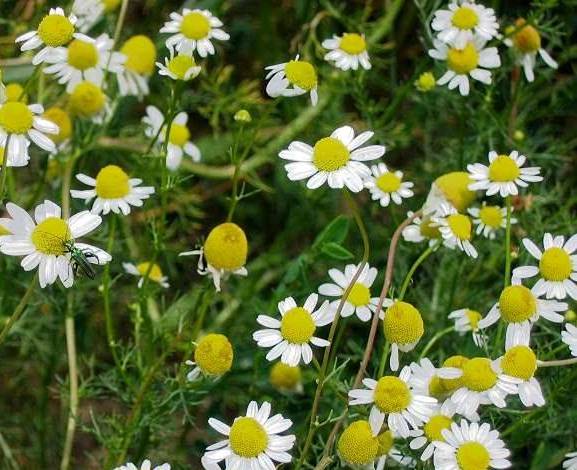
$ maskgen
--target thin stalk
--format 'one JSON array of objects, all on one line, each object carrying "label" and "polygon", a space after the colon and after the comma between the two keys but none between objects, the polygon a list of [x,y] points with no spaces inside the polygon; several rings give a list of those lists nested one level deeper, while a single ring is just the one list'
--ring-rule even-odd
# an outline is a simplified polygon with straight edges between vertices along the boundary
[{"label": "thin stalk", "polygon": [[509,194],[506,198],[506,219],[505,254],[505,265],[504,286],[506,287],[510,284],[511,272],[511,222],[512,204],[511,197]]},{"label": "thin stalk", "polygon": [[14,324],[16,323],[24,311],[34,291],[37,284],[38,272],[36,274],[33,278],[29,284],[27,289],[14,311],[4,326],[0,334],[0,345],[4,342]]},{"label": "thin stalk", "polygon": [[386,341],[384,346],[379,365],[377,378],[379,378],[383,376],[386,367],[387,359],[389,354],[390,348],[390,342]]},{"label": "thin stalk", "polygon": [[572,358],[560,360],[542,361],[537,361],[537,366],[540,367],[550,367],[565,366],[577,364],[577,356],[576,358]]},{"label": "thin stalk", "polygon": [[243,159],[238,156],[238,149],[240,144],[241,138],[243,131],[243,126],[242,124],[236,136],[231,153],[231,163],[235,166],[233,175],[232,180],[232,191],[231,202],[228,213],[227,218],[227,222],[231,222],[235,210],[238,203],[240,199],[238,192],[238,187],[240,171]]},{"label": "thin stalk", "polygon": [[435,334],[423,349],[419,355],[419,359],[425,357],[435,343],[441,338],[447,334],[455,330],[452,326],[446,328]]},{"label": "thin stalk", "polygon": [[426,259],[438,246],[438,242],[429,246],[428,246],[426,250],[421,254],[413,264],[406,275],[399,293],[398,300],[402,300],[404,297],[409,284],[411,281],[413,276],[417,269]]},{"label": "thin stalk", "polygon": [[[107,263],[104,267],[102,286],[102,290],[106,327],[107,341],[117,368],[122,372],[122,365],[117,350],[118,345],[115,339],[115,334],[114,325],[111,312],[110,291],[110,284],[111,280],[110,275],[110,263]],[[111,253],[113,248],[115,235],[117,218],[113,215],[110,218],[109,236],[107,246],[107,252]]]}]

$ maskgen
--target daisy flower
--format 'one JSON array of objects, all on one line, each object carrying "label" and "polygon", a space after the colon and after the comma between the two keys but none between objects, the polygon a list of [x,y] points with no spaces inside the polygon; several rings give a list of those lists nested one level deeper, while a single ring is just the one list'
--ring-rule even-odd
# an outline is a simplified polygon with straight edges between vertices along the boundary
[{"label": "daisy flower", "polygon": [[460,49],[465,47],[467,43],[477,37],[487,41],[497,36],[499,27],[494,10],[468,0],[463,1],[454,1],[448,4],[448,9],[441,9],[436,11],[432,23],[432,29],[436,31],[438,39],[443,42],[453,44]]},{"label": "daisy flower", "polygon": [[270,97],[275,98],[281,96],[288,97],[299,96],[310,92],[311,103],[315,107],[318,101],[318,81],[316,69],[312,64],[306,61],[299,60],[299,54],[295,59],[288,62],[269,66],[265,68],[268,72],[265,78],[268,82],[266,88],[266,92]]},{"label": "daisy flower", "polygon": [[526,20],[520,18],[515,22],[515,26],[508,27],[506,32],[509,36],[504,41],[506,45],[513,48],[517,57],[517,61],[523,68],[526,79],[530,82],[534,82],[534,70],[536,63],[537,53],[545,63],[545,64],[554,69],[558,68],[557,62],[541,46],[541,37],[539,32],[534,26],[526,24]]},{"label": "daisy flower", "polygon": [[[428,240],[429,247],[435,245],[441,237],[438,227],[433,224],[430,216],[428,215],[424,217],[415,217],[410,225],[407,226],[403,229],[402,234],[404,240],[413,243],[419,243]],[[414,213],[410,210],[407,214],[407,218],[412,217]]]},{"label": "daisy flower", "polygon": [[72,116],[76,116],[81,118],[88,119],[97,124],[102,124],[106,118],[110,115],[111,109],[108,102],[108,98],[104,93],[101,87],[89,81],[83,81],[76,85],[69,96],[68,105]]},{"label": "daisy flower", "polygon": [[124,68],[116,75],[118,84],[119,91],[122,96],[130,95],[142,97],[149,94],[148,80],[153,73],[157,54],[155,45],[148,36],[140,35],[131,36],[120,48],[120,53],[125,56]]},{"label": "daisy flower", "polygon": [[364,35],[353,33],[345,33],[341,36],[333,35],[332,39],[327,39],[322,42],[322,47],[330,51],[323,58],[330,62],[334,62],[334,65],[340,69],[346,71],[352,69],[357,70],[360,64],[366,70],[372,69],[368,54],[366,41]]},{"label": "daisy flower", "polygon": [[[369,320],[376,311],[378,305],[379,297],[371,297],[370,289],[377,275],[377,269],[365,264],[361,272],[344,303],[341,312],[341,317],[347,317],[355,313],[360,320],[365,322]],[[328,272],[330,278],[335,282],[322,284],[319,288],[319,294],[330,297],[338,297],[337,300],[331,301],[330,306],[331,310],[335,315],[344,293],[351,282],[360,265],[349,264],[345,268],[344,272],[332,268]]]},{"label": "daisy flower", "polygon": [[375,134],[371,131],[366,131],[355,137],[353,128],[349,126],[344,126],[335,130],[330,137],[325,137],[317,141],[313,147],[305,143],[298,141],[291,142],[288,148],[279,152],[279,158],[293,161],[285,165],[288,178],[292,181],[307,179],[307,188],[312,189],[318,188],[326,182],[329,187],[337,189],[345,186],[353,192],[360,192],[363,188],[363,178],[370,176],[370,170],[363,162],[379,158],[385,154],[385,146],[377,145],[362,146]]},{"label": "daisy flower", "polygon": [[[152,464],[150,460],[146,459],[141,463],[140,470],[171,470],[171,466],[167,463],[157,466],[152,467]],[[131,462],[129,462],[124,465],[115,468],[114,470],[139,470],[137,466]]]},{"label": "daisy flower", "polygon": [[295,391],[299,393],[303,393],[302,377],[302,373],[299,366],[290,366],[280,361],[273,365],[270,371],[269,377],[269,381],[274,388],[280,391],[287,392],[291,392]]},{"label": "daisy flower", "polygon": [[173,12],[170,15],[171,20],[166,22],[159,32],[173,34],[166,40],[166,46],[170,49],[174,47],[179,53],[190,55],[195,51],[202,57],[214,54],[215,50],[213,45],[211,39],[226,41],[230,38],[229,34],[220,29],[224,24],[208,10],[204,10],[196,9],[192,10],[184,8],[181,14]]},{"label": "daisy flower", "polygon": [[402,202],[402,198],[411,198],[414,194],[411,188],[415,185],[411,182],[403,182],[403,173],[400,171],[390,171],[384,163],[379,163],[376,165],[371,165],[372,176],[366,178],[365,183],[365,187],[369,189],[373,200],[379,200],[381,206],[386,207],[390,204],[391,200],[399,206]]},{"label": "daisy flower", "polygon": [[541,299],[535,292],[520,284],[515,284],[505,288],[501,293],[498,302],[494,304],[486,316],[478,322],[478,327],[483,329],[494,324],[501,318],[507,325],[507,336],[508,340],[514,336],[518,330],[529,331],[532,325],[542,317],[549,321],[557,323],[563,323],[564,317],[558,312],[563,312],[568,309],[568,305],[563,302]]},{"label": "daisy flower", "polygon": [[38,268],[40,286],[43,288],[55,282],[59,278],[65,288],[72,286],[74,279],[73,261],[71,257],[70,247],[82,251],[85,255],[88,262],[94,264],[105,264],[111,260],[111,256],[104,251],[94,246],[83,243],[78,243],[75,239],[87,234],[95,229],[102,223],[102,218],[86,210],[74,215],[66,220],[62,219],[60,207],[52,202],[47,200],[35,208],[34,219],[23,209],[12,203],[7,203],[6,208],[10,218],[3,224],[12,235],[0,236],[0,252],[12,256],[24,256],[21,265],[26,272]]},{"label": "daisy flower", "polygon": [[571,324],[567,323],[565,326],[566,331],[562,331],[561,336],[562,334],[562,341],[569,346],[572,355],[577,357],[577,327]]},{"label": "daisy flower", "polygon": [[453,311],[447,317],[455,321],[455,331],[456,331],[463,335],[469,332],[472,332],[473,341],[478,347],[482,348],[486,342],[486,338],[480,331],[478,324],[482,317],[482,315],[477,311],[466,308]]},{"label": "daisy flower", "polygon": [[173,48],[169,49],[169,57],[164,57],[164,65],[160,62],[156,62],[156,65],[159,69],[159,75],[166,76],[174,80],[188,81],[197,77],[200,73],[201,67],[197,65],[193,57],[192,56],[180,53],[175,55]]},{"label": "daisy flower", "polygon": [[411,386],[414,391],[420,395],[431,396],[439,400],[446,398],[447,394],[451,392],[451,387],[446,386],[446,383],[457,375],[452,369],[436,368],[428,358],[422,358],[418,363],[414,362],[410,364],[412,374],[411,379]]},{"label": "daisy flower", "polygon": [[468,41],[463,47],[457,47],[451,44],[446,44],[438,40],[433,41],[434,49],[430,49],[428,52],[431,57],[438,60],[446,61],[448,71],[437,80],[437,84],[442,85],[448,84],[448,88],[451,90],[458,87],[459,91],[462,96],[468,96],[470,88],[469,77],[485,84],[491,84],[492,80],[491,72],[486,69],[491,69],[498,68],[501,64],[500,58],[496,47],[485,47],[485,41],[476,35],[472,40]]},{"label": "daisy flower", "polygon": [[408,352],[414,349],[414,348],[424,333],[424,324],[420,312],[413,306],[406,302],[400,301],[390,302],[383,318],[383,324],[385,339],[391,345],[390,364],[391,370],[396,371],[399,367],[399,351]]},{"label": "daisy flower", "polygon": [[218,462],[225,461],[225,470],[241,469],[264,470],[276,468],[275,462],[281,463],[290,463],[293,457],[288,453],[293,447],[296,439],[294,435],[279,435],[292,426],[293,422],[279,414],[270,417],[271,409],[271,404],[265,401],[260,407],[255,401],[251,401],[248,406],[246,415],[237,417],[230,426],[214,418],[208,420],[209,425],[218,432],[222,434],[227,438],[207,447],[202,463],[205,469],[221,468]]},{"label": "daisy flower", "polygon": [[460,172],[449,172],[438,177],[432,184],[423,208],[423,214],[428,215],[438,212],[441,205],[444,204],[452,206],[456,208],[458,212],[463,213],[476,201],[476,193],[469,189],[469,185],[474,182],[468,173],[459,171]]},{"label": "daisy flower", "polygon": [[253,332],[253,338],[261,348],[272,348],[266,355],[266,360],[273,361],[280,356],[282,362],[290,366],[297,366],[302,358],[303,364],[308,364],[314,359],[310,344],[320,347],[326,347],[330,345],[330,341],[314,336],[317,329],[332,322],[334,317],[333,313],[328,307],[328,301],[325,301],[317,310],[318,295],[314,293],[309,295],[302,307],[298,307],[294,299],[290,296],[278,303],[278,309],[281,315],[281,320],[265,315],[260,315],[256,318],[258,323],[267,328]]},{"label": "daisy flower", "polygon": [[25,140],[25,155],[16,155],[8,154],[4,146],[0,146],[0,171],[2,170],[2,166],[5,158],[7,158],[6,165],[8,167],[20,167],[27,166],[29,159],[28,146],[29,148],[30,142]]},{"label": "daisy flower", "polygon": [[438,215],[432,217],[432,222],[438,226],[445,246],[451,249],[457,247],[469,256],[473,258],[477,258],[478,254],[476,250],[470,241],[472,238],[472,226],[471,219],[466,215],[458,213],[454,207],[443,203],[439,208]]},{"label": "daisy flower", "polygon": [[474,191],[479,190],[486,191],[487,196],[499,194],[503,197],[518,194],[518,187],[527,187],[529,182],[538,182],[543,180],[543,177],[539,175],[540,171],[540,167],[528,167],[522,168],[527,159],[524,155],[520,155],[518,151],[513,151],[508,155],[499,155],[495,150],[488,153],[489,167],[480,163],[470,164],[467,166],[470,176],[474,181],[468,188]]},{"label": "daisy flower", "polygon": [[78,19],[76,26],[83,32],[90,30],[103,16],[106,13],[110,13],[117,9],[120,4],[121,0],[75,0],[72,6],[72,12]]},{"label": "daisy flower", "polygon": [[79,181],[93,188],[88,190],[71,190],[70,193],[73,198],[83,199],[88,202],[92,199],[96,198],[92,206],[91,212],[95,214],[101,214],[105,215],[112,211],[113,213],[127,215],[131,212],[130,206],[142,207],[144,199],[149,198],[151,194],[154,194],[154,187],[147,187],[139,186],[143,180],[136,178],[131,178],[125,173],[123,169],[116,165],[108,165],[98,171],[96,179],[84,174],[77,174],[76,177]]},{"label": "daisy flower", "polygon": [[577,470],[577,452],[570,452],[572,453],[567,453],[565,456],[565,460],[562,465],[563,469],[568,470]]},{"label": "daisy flower", "polygon": [[187,375],[187,381],[194,381],[202,374],[206,376],[219,377],[231,370],[234,354],[232,346],[228,338],[221,334],[207,334],[198,341],[194,354],[194,361],[187,360],[186,365],[194,367]]},{"label": "daisy flower", "polygon": [[420,459],[424,462],[428,460],[433,456],[435,449],[434,441],[446,442],[441,432],[449,429],[453,423],[452,419],[455,413],[455,408],[453,403],[448,399],[431,415],[427,417],[421,428],[414,430],[410,432],[411,439],[409,446],[412,450],[423,449]]},{"label": "daisy flower", "polygon": [[[188,116],[185,112],[180,112],[175,117],[170,126],[170,130],[168,134],[168,140],[166,160],[166,165],[169,170],[175,171],[180,165],[184,154],[190,156],[193,161],[200,161],[201,156],[200,149],[190,141],[190,132],[187,126]],[[162,147],[167,136],[167,130],[168,126],[163,115],[159,109],[154,106],[146,106],[147,115],[141,121],[145,124],[145,135],[152,139],[158,136],[156,143],[157,147]]]},{"label": "daisy flower", "polygon": [[214,227],[210,232],[202,248],[187,252],[180,253],[179,256],[188,256],[195,255],[199,256],[197,272],[202,275],[207,275],[212,277],[216,291],[220,291],[221,287],[221,280],[231,274],[246,276],[248,273],[245,266],[247,258],[248,248],[248,244],[245,232],[236,224],[227,222]]},{"label": "daisy flower", "polygon": [[550,233],[546,233],[543,238],[543,251],[533,242],[527,238],[522,241],[527,251],[539,262],[538,266],[531,265],[518,267],[513,270],[513,278],[520,280],[540,276],[532,290],[538,296],[545,294],[548,299],[554,298],[562,300],[568,296],[577,301],[577,253],[577,235],[573,235],[565,242],[564,236],[557,236],[553,237]]},{"label": "daisy flower", "polygon": [[[469,215],[473,218],[473,223],[476,227],[475,233],[483,236],[492,240],[495,238],[497,231],[502,228],[506,228],[507,224],[506,215],[507,217],[507,212],[506,208],[497,206],[491,206],[484,203],[481,208],[469,208],[468,211]],[[513,224],[517,223],[517,219],[511,218],[509,223]]]},{"label": "daisy flower", "polygon": [[392,432],[406,438],[410,436],[410,428],[416,429],[434,412],[437,400],[431,397],[415,393],[410,386],[412,373],[410,367],[405,366],[401,371],[399,376],[383,376],[378,381],[368,378],[363,379],[363,384],[367,389],[353,389],[348,392],[350,406],[372,404],[369,418],[369,422],[373,435],[379,435],[386,417],[388,427]]},{"label": "daisy flower", "polygon": [[164,276],[160,268],[157,264],[152,264],[149,262],[143,262],[136,265],[132,263],[124,262],[122,265],[125,271],[129,274],[140,277],[137,287],[141,288],[146,277],[157,283],[164,288],[168,288],[170,286],[168,282],[168,277]]},{"label": "daisy flower", "polygon": [[27,105],[21,102],[7,102],[0,105],[0,148],[3,148],[8,160],[6,161],[12,166],[26,166],[29,160],[28,149],[30,142],[34,142],[40,148],[49,152],[53,152],[56,149],[54,141],[44,134],[58,134],[59,130],[58,126],[41,116],[44,111],[43,105],[37,104]]},{"label": "daisy flower", "polygon": [[435,441],[434,465],[436,470],[456,470],[491,469],[489,468],[500,469],[511,467],[511,463],[507,459],[510,454],[503,441],[499,439],[499,432],[491,429],[489,423],[468,423],[463,419],[460,424],[452,423],[450,429],[441,431],[445,442]]},{"label": "daisy flower", "polygon": [[51,8],[48,15],[44,16],[37,29],[26,33],[16,38],[15,43],[22,43],[19,50],[24,51],[34,50],[39,47],[44,46],[32,59],[33,65],[38,65],[44,62],[51,57],[56,51],[58,47],[68,44],[73,38],[75,30],[76,17],[73,15],[66,16],[62,8]]}]

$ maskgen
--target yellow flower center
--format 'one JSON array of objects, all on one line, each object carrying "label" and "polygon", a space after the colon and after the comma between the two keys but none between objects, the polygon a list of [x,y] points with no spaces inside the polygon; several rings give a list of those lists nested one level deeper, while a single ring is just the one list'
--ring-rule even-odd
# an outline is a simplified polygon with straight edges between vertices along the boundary
[{"label": "yellow flower center", "polygon": [[386,172],[379,176],[376,180],[376,184],[379,189],[386,193],[392,193],[398,190],[401,186],[401,179],[396,175],[392,172]]},{"label": "yellow flower center", "polygon": [[32,128],[33,122],[33,114],[23,102],[8,102],[0,107],[0,126],[9,134],[24,134]]},{"label": "yellow flower center", "polygon": [[476,198],[476,193],[468,189],[468,187],[473,181],[468,173],[464,172],[452,172],[441,176],[435,180],[435,183],[445,197],[459,212],[464,212],[473,203]]},{"label": "yellow flower center", "polygon": [[480,392],[488,390],[494,386],[497,382],[497,374],[492,370],[490,359],[477,357],[469,360],[462,367],[463,372],[462,381],[463,385],[470,390]]},{"label": "yellow flower center", "polygon": [[35,227],[31,235],[31,240],[38,252],[48,255],[60,256],[66,253],[66,248],[65,243],[72,241],[70,230],[67,222],[60,218],[54,217],[49,217]]},{"label": "yellow flower center", "polygon": [[344,33],[339,45],[340,49],[347,53],[351,55],[356,55],[360,54],[366,50],[366,42],[364,37],[358,34],[354,33]]},{"label": "yellow flower center", "polygon": [[115,10],[119,5],[120,4],[120,0],[101,0],[104,5],[106,13],[107,12],[111,12]]},{"label": "yellow flower center", "polygon": [[182,34],[189,39],[199,40],[205,38],[208,34],[210,30],[210,23],[206,16],[201,13],[197,12],[192,12],[185,15],[182,20],[181,29]]},{"label": "yellow flower center", "polygon": [[535,353],[528,347],[523,345],[519,345],[513,347],[506,352],[502,359],[501,364],[502,369],[507,375],[525,380],[532,378],[537,368],[537,359]]},{"label": "yellow flower center", "polygon": [[537,52],[541,47],[541,38],[539,33],[532,25],[526,25],[526,21],[523,19],[518,19],[515,25],[517,28],[521,28],[518,32],[514,34],[512,40],[517,49],[523,53]]},{"label": "yellow flower center", "polygon": [[82,81],[74,89],[69,99],[69,104],[71,112],[82,117],[91,117],[97,114],[103,110],[106,102],[105,96],[101,89],[96,85],[87,81]]},{"label": "yellow flower center", "polygon": [[160,268],[157,264],[152,264],[152,267],[150,262],[142,262],[137,265],[137,269],[141,276],[146,276],[148,273],[148,277],[152,280],[159,283],[163,276],[163,274]]},{"label": "yellow flower center", "polygon": [[314,66],[308,62],[304,61],[292,60],[285,65],[285,73],[286,77],[290,83],[304,90],[309,91],[313,89],[317,86],[317,75]]},{"label": "yellow flower center", "polygon": [[398,377],[392,376],[385,376],[380,378],[374,391],[374,403],[383,413],[397,413],[406,409],[411,404],[411,393],[406,383]]},{"label": "yellow flower center", "polygon": [[515,181],[520,174],[520,169],[514,160],[510,157],[506,155],[500,155],[489,165],[489,177],[491,181],[498,182],[510,182]]},{"label": "yellow flower center", "polygon": [[82,71],[92,68],[98,64],[99,58],[98,51],[93,43],[77,39],[75,39],[68,45],[68,63],[75,68]]},{"label": "yellow flower center", "polygon": [[278,362],[271,368],[269,380],[274,387],[280,390],[294,390],[301,381],[301,369],[297,366],[290,366],[281,362]]},{"label": "yellow flower center", "polygon": [[98,196],[103,199],[118,199],[123,198],[128,195],[130,191],[129,178],[127,174],[119,167],[115,165],[108,165],[100,170],[97,175],[95,190]]},{"label": "yellow flower center", "polygon": [[499,307],[502,319],[508,323],[519,323],[530,319],[535,313],[537,309],[537,305],[535,297],[527,287],[521,285],[507,286],[502,292],[499,299]]},{"label": "yellow flower center", "polygon": [[261,424],[253,418],[249,417],[242,417],[236,419],[231,427],[229,437],[229,441],[231,449],[236,455],[247,458],[254,458],[264,452],[268,445],[269,439],[267,433]]},{"label": "yellow flower center", "polygon": [[480,209],[479,216],[480,219],[483,224],[494,229],[497,229],[501,227],[503,221],[503,217],[502,212],[500,207],[496,206],[485,206]]},{"label": "yellow flower center", "polygon": [[168,63],[167,67],[170,72],[175,75],[178,79],[183,80],[185,79],[187,73],[191,68],[196,66],[194,58],[190,56],[179,54],[171,59]]},{"label": "yellow flower center", "polygon": [[460,470],[486,470],[489,468],[490,460],[490,455],[487,449],[481,443],[471,441],[470,442],[466,442],[459,447],[456,453],[456,457]]},{"label": "yellow flower center", "polygon": [[179,147],[183,147],[190,139],[190,132],[187,127],[188,126],[178,124],[173,122],[170,127],[169,140],[170,143]]},{"label": "yellow flower center", "polygon": [[352,288],[348,296],[347,300],[356,307],[361,306],[365,306],[369,304],[370,300],[370,290],[364,285],[360,283],[355,283]]},{"label": "yellow flower center", "polygon": [[[452,379],[439,379],[439,380],[444,392],[449,393],[460,388],[463,384],[462,377]],[[452,367],[454,368],[463,369],[464,365],[470,360],[468,358],[460,355],[455,355],[457,356],[452,356],[446,359],[443,364],[443,367]]]},{"label": "yellow flower center", "polygon": [[414,343],[420,339],[424,332],[424,327],[422,318],[420,313],[415,307],[408,303],[400,301],[397,301],[387,309],[383,322],[384,328],[384,333],[386,338],[390,343],[394,343],[402,345]]},{"label": "yellow flower center", "polygon": [[475,47],[472,43],[468,43],[463,49],[450,48],[448,52],[447,58],[448,68],[458,74],[466,74],[477,68],[479,60],[479,55]]},{"label": "yellow flower center", "polygon": [[478,322],[481,320],[482,316],[478,311],[467,309],[465,313],[469,321],[471,327],[474,332],[478,329]]},{"label": "yellow flower center", "polygon": [[340,140],[332,137],[325,137],[316,142],[313,152],[313,161],[316,167],[320,170],[328,172],[334,171],[346,165],[350,158],[350,152]]},{"label": "yellow flower center", "polygon": [[563,281],[569,278],[573,270],[571,259],[569,255],[564,249],[557,247],[553,247],[544,251],[539,263],[540,272],[545,280],[558,282]]},{"label": "yellow flower center", "polygon": [[373,462],[377,456],[379,449],[379,439],[373,436],[369,423],[363,419],[352,423],[344,430],[340,437],[337,445],[340,456],[349,464],[358,465],[365,465]]},{"label": "yellow flower center", "polygon": [[436,84],[436,80],[432,72],[425,72],[420,75],[415,83],[417,89],[422,92],[427,92],[435,88]]},{"label": "yellow flower center", "polygon": [[384,456],[382,455],[387,455],[390,451],[393,445],[394,439],[392,434],[390,430],[388,430],[380,434],[379,434],[377,438],[379,446],[377,453],[377,457]]},{"label": "yellow flower center", "polygon": [[231,344],[226,336],[219,334],[208,334],[199,340],[194,353],[194,360],[197,365],[204,373],[212,375],[222,375],[231,369],[233,358],[233,349]]},{"label": "yellow flower center", "polygon": [[51,47],[56,47],[65,45],[72,39],[74,32],[74,26],[67,17],[56,14],[52,14],[44,17],[40,23],[37,31],[38,35],[44,44]]},{"label": "yellow flower center", "polygon": [[204,255],[208,263],[215,268],[230,271],[235,271],[245,265],[247,257],[248,248],[248,244],[246,236],[243,230],[237,225],[233,223],[223,223],[212,229],[207,238],[204,245]]},{"label": "yellow flower center", "polygon": [[57,144],[61,143],[67,140],[71,137],[72,131],[72,123],[69,115],[66,111],[61,108],[57,107],[51,107],[44,112],[43,117],[57,125],[59,128],[59,134],[51,134],[51,139]]},{"label": "yellow flower center", "polygon": [[428,390],[430,395],[435,398],[440,399],[445,395],[447,391],[445,387],[441,378],[435,375],[431,378],[429,383]]},{"label": "yellow flower center", "polygon": [[20,101],[27,104],[27,97],[24,93],[24,88],[20,84],[16,83],[11,83],[5,86],[5,92],[6,102],[15,102]]},{"label": "yellow flower center", "polygon": [[447,217],[447,222],[449,227],[454,235],[460,240],[471,240],[471,233],[472,225],[469,217],[465,215],[461,214],[452,214]]},{"label": "yellow flower center", "polygon": [[422,219],[420,226],[420,232],[423,237],[430,239],[437,239],[441,237],[441,235],[438,227],[433,225],[430,217],[426,217]]},{"label": "yellow flower center", "polygon": [[125,68],[138,74],[147,76],[153,74],[157,53],[154,43],[146,36],[142,35],[137,35],[130,38],[125,42],[120,50],[120,52],[126,56]]},{"label": "yellow flower center", "polygon": [[281,336],[289,342],[295,344],[300,344],[307,343],[313,335],[316,329],[316,327],[311,315],[308,311],[301,307],[295,307],[286,312],[283,317],[281,323]]},{"label": "yellow flower center", "polygon": [[460,6],[454,13],[451,21],[454,26],[460,29],[465,30],[473,29],[474,27],[478,25],[479,19],[477,14],[474,10],[469,7],[465,6]]},{"label": "yellow flower center", "polygon": [[423,429],[426,437],[430,441],[439,441],[444,442],[445,440],[442,435],[442,431],[450,428],[452,422],[451,418],[444,415],[433,415],[425,425]]}]

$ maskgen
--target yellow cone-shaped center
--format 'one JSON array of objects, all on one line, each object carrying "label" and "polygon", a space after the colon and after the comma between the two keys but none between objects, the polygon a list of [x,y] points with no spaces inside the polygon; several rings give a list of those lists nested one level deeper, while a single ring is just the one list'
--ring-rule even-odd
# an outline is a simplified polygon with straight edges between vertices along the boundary
[{"label": "yellow cone-shaped center", "polygon": [[569,278],[573,270],[572,263],[570,256],[564,249],[557,247],[553,247],[544,251],[539,263],[540,272],[544,279],[549,281],[560,282]]},{"label": "yellow cone-shaped center", "polygon": [[60,218],[54,217],[49,217],[36,226],[32,232],[31,236],[31,240],[38,252],[48,255],[60,256],[66,254],[66,244],[71,241],[71,234],[67,222]]},{"label": "yellow cone-shaped center", "polygon": [[290,84],[294,85],[304,90],[309,91],[317,86],[317,75],[314,66],[308,62],[302,61],[292,60],[285,65],[285,74]]},{"label": "yellow cone-shaped center", "polygon": [[281,321],[281,334],[289,343],[298,344],[307,343],[313,335],[316,329],[316,327],[311,315],[308,311],[301,307],[295,307],[284,314],[284,315]]},{"label": "yellow cone-shaped center", "polygon": [[199,12],[192,12],[185,15],[182,20],[181,31],[184,36],[190,39],[198,40],[207,37],[210,30],[210,23],[206,16]]},{"label": "yellow cone-shaped center", "polygon": [[130,192],[129,177],[121,168],[115,165],[108,165],[100,170],[97,175],[95,191],[98,196],[103,199],[118,199],[126,197]]},{"label": "yellow cone-shaped center", "polygon": [[253,418],[249,417],[242,417],[236,419],[231,427],[229,437],[230,447],[236,455],[247,458],[254,458],[264,452],[268,445],[268,437],[267,433],[261,424]]},{"label": "yellow cone-shaped center", "polygon": [[448,52],[447,58],[448,68],[458,74],[466,74],[477,68],[479,60],[479,55],[475,47],[472,43],[468,43],[463,49],[450,48]]}]

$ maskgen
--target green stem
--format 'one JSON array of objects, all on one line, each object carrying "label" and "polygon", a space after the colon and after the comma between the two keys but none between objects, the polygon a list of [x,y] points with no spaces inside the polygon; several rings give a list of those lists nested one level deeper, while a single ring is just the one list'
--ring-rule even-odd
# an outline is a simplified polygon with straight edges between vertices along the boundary
[{"label": "green stem", "polygon": [[383,376],[386,367],[387,359],[389,354],[390,348],[390,344],[387,340],[383,348],[383,352],[381,356],[380,363],[379,365],[377,378],[379,378]]},{"label": "green stem", "polygon": [[0,333],[0,345],[4,342],[14,324],[16,323],[24,311],[32,295],[37,284],[38,271],[31,281],[25,293],[18,304],[16,308],[4,326],[4,327]]},{"label": "green stem", "polygon": [[453,326],[444,329],[434,335],[429,342],[421,352],[419,356],[419,359],[425,357],[435,343],[441,338],[447,334],[455,330]]},{"label": "green stem", "polygon": [[540,367],[548,367],[565,366],[577,364],[577,356],[576,358],[572,358],[560,360],[542,361],[537,361],[537,366]]},{"label": "green stem", "polygon": [[437,242],[427,247],[427,249],[418,257],[409,270],[403,282],[398,298],[398,300],[402,300],[404,297],[409,284],[411,281],[413,276],[417,269],[425,260],[438,246],[438,242]]},{"label": "green stem", "polygon": [[[117,368],[122,372],[122,365],[117,350],[118,344],[115,339],[114,325],[111,312],[110,291],[110,284],[111,280],[110,275],[110,263],[107,263],[104,267],[102,286],[102,290],[106,327],[107,341]],[[112,214],[110,218],[109,236],[107,246],[107,252],[111,253],[113,249],[116,227],[117,218]]]},{"label": "green stem", "polygon": [[505,265],[504,286],[506,287],[510,284],[511,270],[511,220],[512,204],[511,197],[509,194],[506,198],[506,224],[505,247]]},{"label": "green stem", "polygon": [[229,210],[227,217],[227,222],[231,221],[238,202],[240,199],[238,192],[238,186],[240,171],[243,159],[238,157],[238,149],[241,139],[243,128],[242,124],[235,138],[231,152],[231,163],[234,164],[234,171],[232,179],[232,191],[231,202]]}]

